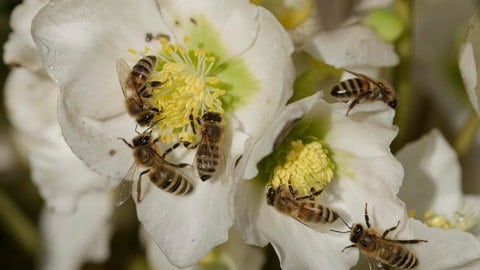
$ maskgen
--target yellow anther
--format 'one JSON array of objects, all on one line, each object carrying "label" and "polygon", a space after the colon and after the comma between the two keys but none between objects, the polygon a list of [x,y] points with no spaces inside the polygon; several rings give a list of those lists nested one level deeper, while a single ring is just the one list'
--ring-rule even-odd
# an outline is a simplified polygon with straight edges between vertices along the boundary
[{"label": "yellow anther", "polygon": [[296,196],[301,197],[309,196],[314,193],[322,191],[326,185],[330,182],[333,177],[334,164],[331,161],[327,155],[328,150],[324,148],[320,142],[316,141],[311,142],[304,145],[302,141],[298,140],[296,141],[292,141],[289,151],[286,156],[284,164],[277,165],[274,169],[273,176],[271,182],[273,186],[277,186],[285,184],[290,184],[297,193]]},{"label": "yellow anther", "polygon": [[[206,63],[206,59],[216,59],[210,57],[208,53],[205,49],[199,48],[189,50],[182,46],[170,44],[166,38],[160,39],[162,47],[159,53],[150,52],[157,56],[159,63],[149,79],[152,81],[157,81],[161,84],[156,84],[150,88],[152,94],[151,101],[157,108],[161,108],[162,114],[155,120],[156,126],[154,129],[158,131],[158,135],[163,142],[168,143],[176,141],[185,141],[195,144],[199,138],[192,132],[190,115],[191,113],[195,122],[206,111],[223,113],[221,98],[225,93],[225,90],[216,88],[221,83],[210,68],[214,63]],[[189,38],[186,35],[183,42],[188,43]]]},{"label": "yellow anther", "polygon": [[416,210],[414,209],[409,209],[407,213],[407,214],[409,218],[415,217],[416,213]]},{"label": "yellow anther", "polygon": [[426,211],[423,217],[425,222],[428,226],[435,227],[439,227],[445,229],[456,229],[464,231],[468,231],[475,226],[480,223],[480,218],[475,215],[472,211],[464,212],[460,210],[455,213],[455,215],[451,220],[443,216],[437,215],[432,211]]},{"label": "yellow anther", "polygon": [[129,52],[134,55],[137,56],[139,55],[138,51],[132,48],[129,48],[128,51]]},{"label": "yellow anther", "polygon": [[184,35],[184,36],[183,40],[185,44],[189,43],[190,39],[188,35]]}]

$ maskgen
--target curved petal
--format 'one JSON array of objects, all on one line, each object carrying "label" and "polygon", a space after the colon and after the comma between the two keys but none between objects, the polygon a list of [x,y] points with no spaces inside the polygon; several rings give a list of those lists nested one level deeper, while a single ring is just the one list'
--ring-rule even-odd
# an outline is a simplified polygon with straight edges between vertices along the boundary
[{"label": "curved petal", "polygon": [[55,124],[57,120],[56,115],[56,105],[58,93],[58,89],[51,79],[43,72],[33,72],[23,68],[14,68],[9,75],[5,87],[5,102],[9,120],[14,127],[19,131],[29,136],[31,140],[38,140],[41,132]]},{"label": "curved petal", "polygon": [[41,215],[40,224],[44,246],[44,255],[42,256],[41,269],[56,270],[73,270],[80,269],[85,262],[101,262],[108,258],[109,252],[111,231],[110,220],[113,212],[110,194],[102,192],[93,192],[82,196],[78,203],[78,206],[75,212],[68,214],[57,213],[48,209],[44,209]]},{"label": "curved petal", "polygon": [[478,264],[480,257],[480,242],[476,237],[471,234],[456,230],[446,230],[434,227],[429,227],[422,223],[413,219],[409,219],[413,238],[429,240],[425,243],[411,245],[411,249],[415,254],[419,261],[418,268],[428,270],[467,269],[461,267],[468,266],[472,263]]},{"label": "curved petal", "polygon": [[353,25],[329,32],[323,32],[316,35],[309,42],[304,45],[304,49],[315,57],[326,62],[328,64],[338,68],[369,65],[372,66],[393,66],[397,64],[399,60],[394,50],[393,45],[382,40],[371,30],[366,27],[359,25]]},{"label": "curved petal", "polygon": [[246,148],[251,150],[245,152],[245,154],[242,158],[237,166],[237,173],[240,173],[239,178],[242,179],[252,179],[258,172],[257,163],[271,152],[273,151],[274,143],[285,128],[293,122],[303,117],[306,112],[310,110],[313,105],[319,100],[320,93],[318,93],[288,105],[279,114],[265,131],[260,138],[252,137],[248,142],[247,140]]},{"label": "curved petal", "polygon": [[243,125],[242,130],[246,133],[256,137],[260,135],[279,113],[293,92],[293,82],[295,74],[294,66],[291,57],[293,50],[293,45],[288,35],[271,13],[264,9],[259,7],[258,19],[260,26],[258,35],[254,43],[246,52],[241,55],[241,59],[244,61],[249,70],[258,81],[260,90],[250,97],[246,105],[235,110],[232,115]]},{"label": "curved petal", "polygon": [[41,69],[42,65],[37,53],[30,31],[31,23],[35,15],[47,2],[46,0],[26,0],[14,8],[10,20],[10,25],[13,31],[9,36],[7,41],[4,45],[4,50],[3,59],[6,64],[11,65],[18,65],[35,70]]},{"label": "curved petal", "polygon": [[161,33],[170,34],[161,17],[154,0],[142,0],[134,2],[127,0],[103,0],[69,1],[53,0],[37,14],[32,23],[32,34],[43,62],[44,67],[52,78],[57,82],[72,110],[86,117],[99,120],[109,118],[125,112],[124,101],[115,66],[118,58],[126,55],[129,48],[142,50],[145,44],[145,33]]},{"label": "curved petal", "polygon": [[[247,1],[240,0],[228,1],[217,0],[205,2],[185,0],[177,1],[156,0],[159,4],[160,10],[165,21],[172,28],[178,40],[182,40],[185,34],[189,34],[191,27],[195,27],[198,20],[203,19],[207,19],[213,30],[218,32],[222,44],[229,44],[225,47],[226,51],[225,58],[235,57],[251,47],[258,34],[258,8]],[[241,35],[236,35],[231,33],[241,33]]]},{"label": "curved petal", "polygon": [[418,213],[424,213],[427,211],[433,211],[437,214],[451,218],[455,212],[461,208],[462,200],[461,177],[461,169],[455,152],[437,129],[433,130],[416,141],[405,146],[398,152],[396,156],[405,168],[405,179],[400,191],[399,196],[409,207],[414,207]]},{"label": "curved petal", "polygon": [[72,153],[63,139],[58,127],[53,127],[43,131],[43,135],[46,141],[33,147],[30,156],[32,179],[37,185],[43,198],[46,200],[47,207],[63,213],[71,212],[76,209],[78,199],[84,194],[94,190],[106,190],[109,184],[107,179],[93,172],[88,168]]},{"label": "curved petal", "polygon": [[192,265],[204,256],[214,247],[228,240],[228,230],[233,225],[232,214],[230,210],[230,199],[229,194],[233,184],[231,181],[224,184],[220,181],[213,181],[201,182],[196,178],[189,177],[195,179],[193,192],[185,196],[172,195],[156,187],[150,182],[144,181],[142,187],[142,201],[137,204],[137,215],[147,231],[171,263],[182,268]]}]

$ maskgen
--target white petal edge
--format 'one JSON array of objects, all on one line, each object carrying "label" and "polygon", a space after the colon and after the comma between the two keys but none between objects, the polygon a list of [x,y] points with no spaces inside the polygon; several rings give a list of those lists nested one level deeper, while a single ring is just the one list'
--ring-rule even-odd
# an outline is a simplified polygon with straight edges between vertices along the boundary
[{"label": "white petal edge", "polygon": [[165,21],[174,32],[178,40],[182,40],[185,34],[189,34],[189,28],[195,26],[192,20],[201,16],[206,19],[213,29],[219,33],[220,43],[229,45],[225,47],[227,58],[238,56],[246,50],[250,48],[252,44],[257,37],[259,24],[258,19],[258,7],[249,3],[249,1],[238,0],[230,1],[215,0],[206,2],[202,1],[180,0],[182,1],[172,1],[156,0],[159,4],[160,10]]},{"label": "white petal edge", "polygon": [[474,109],[476,113],[480,116],[480,100],[479,93],[480,89],[477,84],[478,84],[478,73],[476,65],[474,52],[472,43],[468,42],[464,42],[460,50],[459,65],[462,78],[466,88],[467,94]]},{"label": "white petal edge", "polygon": [[288,35],[272,14],[268,11],[259,7],[258,19],[260,26],[258,35],[253,45],[245,52],[240,56],[253,77],[257,78],[259,85],[259,89],[254,95],[250,96],[247,104],[233,111],[233,115],[239,122],[243,124],[242,129],[244,132],[252,136],[259,137],[279,113],[293,92],[293,83],[295,74],[294,65],[291,58],[291,54],[293,51],[293,45]]},{"label": "white petal edge", "polygon": [[388,67],[398,65],[399,59],[395,52],[393,45],[382,40],[371,30],[366,27],[359,25],[352,25],[329,32],[322,32],[314,36],[310,41],[305,44],[303,49],[314,57],[323,61],[337,68],[357,66],[377,66]]},{"label": "white petal edge", "polygon": [[72,110],[86,117],[99,120],[113,117],[125,112],[124,101],[116,69],[116,61],[120,58],[129,55],[127,50],[131,48],[142,51],[145,45],[145,33],[162,33],[171,35],[162,19],[154,0],[142,0],[134,3],[127,0],[105,0],[67,1],[53,0],[35,16],[32,25],[32,34],[46,71],[59,85]]},{"label": "white petal edge", "polygon": [[257,163],[273,151],[273,144],[285,125],[290,123],[295,120],[302,118],[305,113],[311,109],[313,105],[317,102],[320,96],[320,92],[286,106],[266,129],[260,138],[253,137],[247,141],[247,145],[246,148],[252,150],[247,150],[237,166],[237,173],[239,178],[244,179],[252,179],[258,172]]},{"label": "white petal edge", "polygon": [[452,218],[455,212],[461,208],[462,201],[461,174],[461,168],[455,152],[438,129],[434,129],[416,141],[405,145],[396,155],[399,160],[405,168],[405,178],[402,186],[400,190],[399,197],[406,203],[408,207],[413,208],[421,215],[427,211],[433,211],[437,214]]},{"label": "white petal edge", "polygon": [[35,141],[39,140],[39,135],[46,129],[56,124],[57,120],[56,113],[56,105],[58,93],[58,89],[51,79],[42,71],[34,72],[24,68],[15,68],[10,73],[7,79],[5,87],[5,101],[8,118],[15,129],[28,136]]},{"label": "white petal edge", "polygon": [[58,126],[53,127],[43,131],[43,135],[45,139],[45,143],[40,143],[34,146],[31,151],[30,158],[31,172],[33,181],[39,188],[40,193],[46,202],[47,207],[62,213],[70,213],[75,211],[77,206],[78,200],[83,194],[96,190],[98,191],[107,190],[110,184],[108,179],[93,172],[82,163],[71,151],[66,143],[64,142]]},{"label": "white petal edge", "polygon": [[14,8],[10,20],[10,25],[13,31],[9,36],[7,41],[4,45],[4,50],[3,61],[9,65],[18,65],[35,70],[41,69],[42,65],[40,59],[37,54],[35,45],[31,36],[30,31],[31,22],[34,16],[47,2],[46,0],[26,0]]},{"label": "white petal edge", "polygon": [[48,209],[44,209],[41,214],[40,225],[44,247],[44,252],[41,263],[41,269],[50,270],[76,270],[81,268],[85,262],[101,262],[107,259],[110,254],[110,237],[112,233],[110,224],[110,220],[113,212],[110,194],[102,192],[92,192],[81,197],[77,209],[74,213],[66,214],[57,213]]}]

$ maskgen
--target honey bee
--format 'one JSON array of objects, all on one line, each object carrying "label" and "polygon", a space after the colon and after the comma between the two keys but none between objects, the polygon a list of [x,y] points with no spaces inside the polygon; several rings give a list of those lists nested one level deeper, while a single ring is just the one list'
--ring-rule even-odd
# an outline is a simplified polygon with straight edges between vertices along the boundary
[{"label": "honey bee", "polygon": [[331,93],[332,96],[347,102],[352,100],[346,113],[347,116],[350,110],[358,104],[361,100],[374,101],[382,101],[392,108],[394,109],[397,105],[397,100],[396,93],[391,84],[384,80],[380,79],[374,79],[365,75],[351,71],[344,70],[358,77],[345,80],[339,83],[332,88]]},{"label": "honey bee", "polygon": [[272,186],[268,187],[267,194],[266,193],[267,204],[276,208],[279,212],[292,217],[308,227],[315,227],[320,224],[333,223],[340,217],[337,212],[326,206],[316,203],[313,201],[305,201],[304,198],[295,198],[295,192],[291,185],[284,184],[275,188]]},{"label": "honey bee", "polygon": [[369,217],[367,211],[367,204],[365,204],[365,218],[366,228],[364,225],[356,223],[349,227],[350,231],[350,240],[353,244],[346,247],[341,251],[343,252],[349,248],[357,247],[361,253],[365,255],[369,261],[370,269],[372,269],[372,265],[369,259],[373,259],[377,261],[382,265],[393,267],[400,269],[411,269],[418,265],[418,260],[414,254],[403,245],[410,244],[414,244],[422,242],[428,242],[425,240],[414,239],[406,240],[396,240],[386,238],[388,234],[399,226],[400,221],[394,226],[386,230],[381,235],[378,230],[371,226],[369,222]]},{"label": "honey bee", "polygon": [[[205,181],[209,179],[224,168],[224,159],[223,152],[220,145],[223,133],[222,118],[221,113],[211,112],[205,112],[199,121],[201,139],[197,146],[189,146],[192,147],[197,147],[195,158],[196,167],[201,180]],[[190,119],[193,132],[196,133],[192,115],[190,115]]]},{"label": "honey bee", "polygon": [[153,86],[158,85],[160,82],[148,82],[149,79],[156,65],[157,59],[154,55],[147,55],[136,63],[131,70],[124,59],[119,59],[117,62],[117,70],[125,99],[125,107],[130,115],[136,118],[137,123],[141,126],[147,126],[151,124],[153,120],[161,111],[153,105],[149,99],[152,95],[146,84]]},{"label": "honey bee", "polygon": [[137,202],[141,203],[141,184],[142,176],[148,173],[149,178],[154,185],[167,192],[177,195],[185,195],[191,192],[193,189],[192,185],[187,178],[178,172],[176,168],[182,168],[189,165],[185,163],[175,164],[169,162],[165,160],[165,156],[171,152],[172,148],[167,149],[162,155],[159,154],[155,145],[158,139],[152,140],[151,134],[147,133],[142,133],[133,138],[132,144],[128,143],[125,139],[119,138],[126,144],[133,149],[135,161],[117,188],[116,197],[117,206],[121,204],[130,196],[131,190],[131,182],[139,166],[148,168],[141,172],[138,177],[137,186]]}]

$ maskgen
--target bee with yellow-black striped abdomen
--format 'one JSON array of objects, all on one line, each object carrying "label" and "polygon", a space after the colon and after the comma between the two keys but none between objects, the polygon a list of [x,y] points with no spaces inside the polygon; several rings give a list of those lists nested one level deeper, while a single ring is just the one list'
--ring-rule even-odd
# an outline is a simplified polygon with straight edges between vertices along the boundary
[{"label": "bee with yellow-black striped abdomen", "polygon": [[347,116],[352,109],[363,100],[372,102],[373,101],[382,101],[392,108],[395,109],[397,105],[397,96],[395,91],[391,84],[384,80],[380,79],[375,79],[356,72],[345,70],[347,72],[356,76],[355,78],[351,78],[343,81],[334,86],[331,91],[331,95],[336,98],[345,102],[351,101],[351,102],[346,113]]}]

